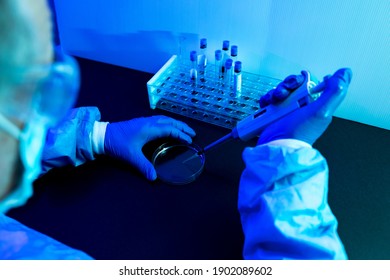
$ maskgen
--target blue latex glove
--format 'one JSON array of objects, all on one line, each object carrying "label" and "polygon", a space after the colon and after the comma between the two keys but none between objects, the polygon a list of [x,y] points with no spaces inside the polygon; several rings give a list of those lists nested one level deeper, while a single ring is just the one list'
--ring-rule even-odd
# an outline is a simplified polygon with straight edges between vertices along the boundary
[{"label": "blue latex glove", "polygon": [[149,180],[155,180],[157,176],[156,172],[151,162],[147,160],[142,151],[142,147],[148,142],[163,137],[172,137],[188,143],[192,143],[191,137],[195,136],[194,130],[184,123],[165,116],[155,116],[151,117],[132,119],[132,120],[108,124],[106,131],[104,145],[105,153],[116,158],[121,159],[133,165]]},{"label": "blue latex glove", "polygon": [[[331,76],[324,77],[324,88],[317,88],[317,92],[323,91],[321,95],[317,100],[302,108],[293,112],[285,117],[270,125],[261,133],[258,144],[262,144],[279,139],[297,139],[312,144],[321,136],[331,122],[333,114],[339,105],[343,100],[345,96],[353,74],[349,68],[342,68],[337,71]],[[270,104],[275,104],[283,101],[288,95],[302,84],[304,80],[303,75],[292,75],[288,77],[275,88],[265,95],[260,100],[260,106],[264,107]]]}]

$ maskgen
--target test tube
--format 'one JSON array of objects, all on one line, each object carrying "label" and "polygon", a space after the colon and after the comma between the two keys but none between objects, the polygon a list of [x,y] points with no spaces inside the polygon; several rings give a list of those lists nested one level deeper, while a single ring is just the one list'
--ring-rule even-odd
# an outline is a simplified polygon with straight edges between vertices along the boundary
[{"label": "test tube", "polygon": [[222,72],[221,74],[222,66],[222,51],[220,50],[216,50],[215,53],[215,78],[217,79],[221,79],[222,77]]},{"label": "test tube", "polygon": [[230,42],[229,40],[225,40],[224,39],[222,48],[223,52],[222,67],[222,77],[224,76],[225,70],[225,66],[226,60],[230,58],[229,53],[229,48]]},{"label": "test tube", "polygon": [[206,38],[202,38],[200,41],[200,53],[198,57],[198,67],[200,75],[204,75],[207,64],[207,40]]},{"label": "test tube", "polygon": [[225,65],[224,82],[224,86],[226,87],[230,87],[230,85],[232,78],[232,66],[233,60],[230,58],[226,60]]},{"label": "test tube", "polygon": [[197,52],[195,51],[191,51],[190,54],[191,65],[190,74],[190,81],[194,84],[196,83],[197,77]]},{"label": "test tube", "polygon": [[242,62],[237,60],[234,66],[234,78],[233,89],[235,96],[235,97],[239,97],[241,95],[242,81],[242,72],[241,74],[242,68]]},{"label": "test tube", "polygon": [[238,46],[236,45],[232,45],[231,48],[231,57],[233,61],[233,68],[235,64],[235,63],[237,60],[238,50]]}]

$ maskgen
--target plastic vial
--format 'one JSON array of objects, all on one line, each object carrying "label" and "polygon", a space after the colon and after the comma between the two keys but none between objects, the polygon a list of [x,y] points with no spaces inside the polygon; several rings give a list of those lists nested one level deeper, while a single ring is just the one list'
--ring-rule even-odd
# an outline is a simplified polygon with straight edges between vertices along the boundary
[{"label": "plastic vial", "polygon": [[202,38],[200,41],[200,53],[198,57],[198,67],[200,75],[204,75],[207,64],[207,40],[206,38]]},{"label": "plastic vial", "polygon": [[222,51],[220,50],[216,50],[215,53],[215,78],[217,79],[221,79],[222,77]]},{"label": "plastic vial", "polygon": [[230,58],[229,53],[229,49],[230,41],[226,40],[223,41],[223,45],[222,50],[223,50],[222,67],[222,76],[224,76],[225,70],[225,66],[226,60]]},{"label": "plastic vial", "polygon": [[230,87],[231,82],[232,78],[232,68],[233,60],[230,58],[226,60],[225,65],[224,82],[224,86],[226,87]]},{"label": "plastic vial", "polygon": [[241,74],[242,68],[242,62],[237,60],[234,66],[234,75],[233,90],[236,97],[238,97],[241,95],[242,81],[242,72]]},{"label": "plastic vial", "polygon": [[232,45],[231,48],[231,57],[233,61],[233,68],[235,64],[235,63],[237,60],[238,50],[238,46],[236,45]]},{"label": "plastic vial", "polygon": [[195,51],[191,51],[190,54],[191,65],[190,74],[190,80],[192,83],[196,83],[197,77],[197,52]]}]

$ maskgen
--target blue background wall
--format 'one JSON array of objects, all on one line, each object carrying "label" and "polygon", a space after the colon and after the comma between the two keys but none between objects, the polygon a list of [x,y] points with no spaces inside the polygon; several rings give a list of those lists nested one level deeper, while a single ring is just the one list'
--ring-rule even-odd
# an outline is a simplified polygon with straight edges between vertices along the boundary
[{"label": "blue background wall", "polygon": [[114,0],[110,1],[96,0],[55,0],[60,37],[63,48],[68,52],[74,55],[154,73],[174,54],[181,54],[186,59],[190,50],[197,48],[201,37],[209,38],[209,53],[221,48],[222,40],[227,39],[239,46],[239,57],[243,62],[246,71],[270,76],[281,79],[292,73],[298,73],[303,69],[308,69],[319,78],[346,66],[352,68],[354,75],[348,96],[336,113],[336,116],[383,128],[390,129],[390,23],[389,19],[390,5],[389,0],[365,1],[336,1],[328,0],[316,1],[226,0],[222,1],[198,0],[141,0]]}]

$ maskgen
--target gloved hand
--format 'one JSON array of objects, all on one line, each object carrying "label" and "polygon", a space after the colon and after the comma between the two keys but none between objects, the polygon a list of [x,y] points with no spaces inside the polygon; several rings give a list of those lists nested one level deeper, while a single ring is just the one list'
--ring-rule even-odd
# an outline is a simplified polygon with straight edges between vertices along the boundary
[{"label": "gloved hand", "polygon": [[[261,133],[258,144],[262,144],[279,139],[295,139],[303,141],[307,143],[312,144],[321,136],[331,122],[333,114],[339,105],[343,100],[345,96],[353,74],[349,68],[342,68],[337,71],[331,76],[324,77],[324,88],[317,88],[317,92],[323,91],[321,95],[317,100],[302,108],[291,113],[270,125]],[[291,75],[278,85],[276,89],[272,90],[260,99],[260,106],[264,107],[270,104],[275,104],[284,100],[288,95],[302,84],[304,80],[303,75]]]},{"label": "gloved hand", "polygon": [[195,136],[194,130],[184,123],[165,116],[155,116],[151,117],[132,119],[132,120],[108,124],[105,135],[104,145],[105,153],[116,158],[126,161],[138,168],[143,175],[149,180],[155,180],[157,175],[152,163],[147,160],[142,151],[142,147],[148,142],[163,137],[168,137],[168,136],[182,140],[188,143],[192,143],[191,137]]}]

